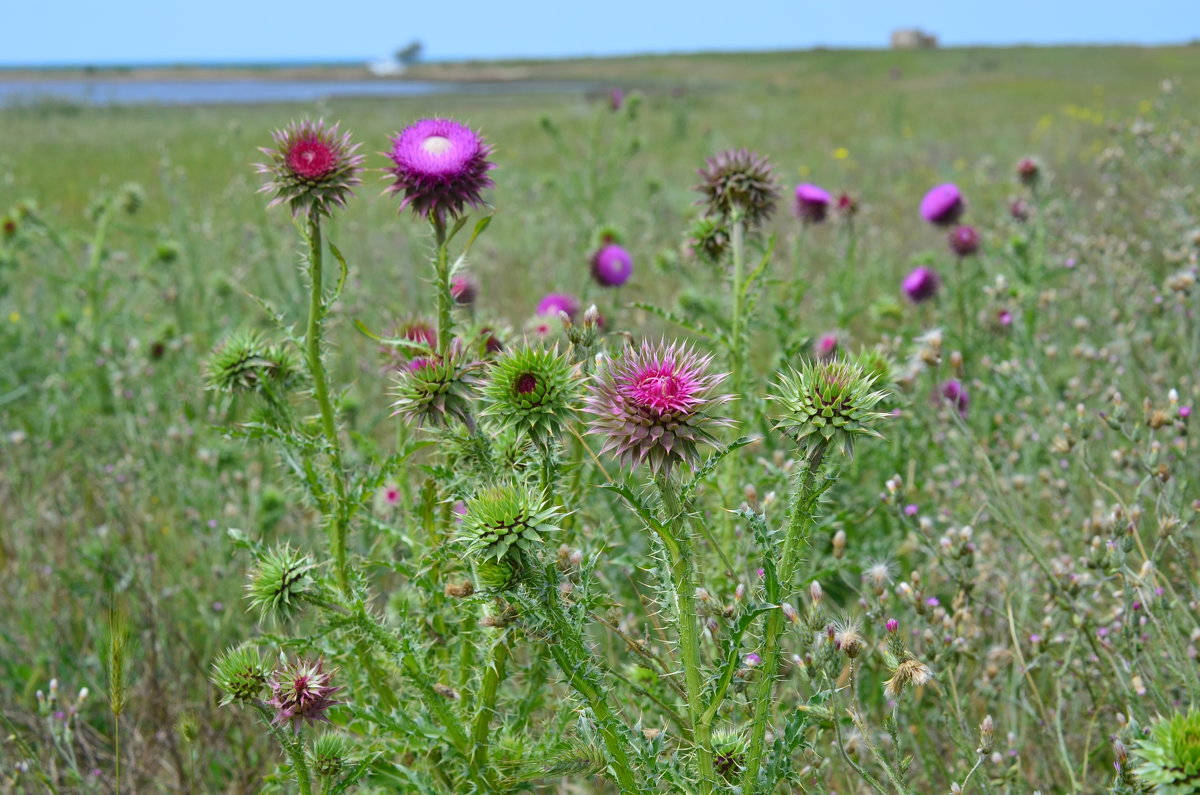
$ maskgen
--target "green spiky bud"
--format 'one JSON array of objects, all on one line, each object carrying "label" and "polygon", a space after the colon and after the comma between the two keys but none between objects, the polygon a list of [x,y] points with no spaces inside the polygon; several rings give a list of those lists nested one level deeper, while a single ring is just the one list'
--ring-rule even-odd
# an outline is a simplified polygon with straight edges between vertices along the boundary
[{"label": "green spiky bud", "polygon": [[338,776],[346,766],[351,750],[351,743],[342,735],[333,731],[327,731],[318,736],[313,744],[310,752],[313,770],[320,776],[330,778]]},{"label": "green spiky bud", "polygon": [[527,433],[537,441],[558,437],[575,412],[575,407],[581,392],[581,378],[576,368],[555,349],[521,347],[504,353],[491,369],[489,380],[482,391],[486,406],[483,414],[497,418],[504,427]]},{"label": "green spiky bud", "polygon": [[116,196],[117,205],[122,211],[128,215],[134,215],[141,209],[145,202],[145,193],[141,185],[135,182],[127,182],[121,186]]},{"label": "green spiky bud", "polygon": [[249,702],[258,698],[264,690],[271,669],[264,661],[256,648],[248,643],[227,649],[214,663],[211,680],[223,693],[221,706],[236,702]]},{"label": "green spiky bud", "polygon": [[724,260],[730,245],[730,236],[727,224],[720,216],[701,216],[694,221],[687,234],[687,249],[696,257],[712,264],[718,263]]},{"label": "green spiky bud", "polygon": [[521,485],[507,485],[487,489],[469,501],[462,525],[461,538],[468,546],[468,552],[480,561],[507,562],[519,569],[525,560],[534,556],[544,541],[544,536],[557,531],[562,514],[533,491]]},{"label": "green spiky bud", "polygon": [[1176,714],[1168,718],[1159,718],[1153,723],[1149,737],[1138,741],[1133,753],[1140,762],[1135,770],[1136,776],[1143,782],[1153,787],[1153,791],[1162,795],[1181,795],[1200,791],[1200,711],[1190,709],[1186,714]]},{"label": "green spiky bud", "polygon": [[197,739],[199,732],[199,724],[197,714],[189,710],[179,715],[175,725],[175,730],[178,736],[186,743],[191,744]]},{"label": "green spiky bud", "polygon": [[523,572],[523,567],[520,563],[509,558],[505,558],[498,561],[485,560],[477,562],[475,566],[476,581],[481,590],[504,591],[513,589],[520,583]]},{"label": "green spiky bud", "polygon": [[831,361],[807,363],[798,371],[782,375],[769,397],[782,410],[774,427],[793,439],[803,452],[818,446],[837,446],[847,455],[852,455],[854,442],[858,436],[881,436],[872,426],[887,415],[872,409],[887,395],[885,391],[870,391],[875,380],[858,365],[844,360],[836,359]]},{"label": "green spiky bud", "polygon": [[898,371],[898,366],[894,359],[878,346],[868,348],[863,348],[855,355],[854,362],[866,375],[872,378],[872,383],[878,386],[889,387],[895,383],[895,377]]},{"label": "green spiky bud", "polygon": [[277,547],[261,557],[251,573],[246,589],[251,606],[259,609],[263,617],[287,620],[298,610],[302,601],[315,595],[320,587],[311,574],[316,565],[309,556],[286,545]]},{"label": "green spiky bud", "polygon": [[267,343],[259,331],[245,330],[232,333],[212,352],[206,367],[207,388],[226,393],[273,391],[285,391],[292,388],[299,382],[301,372],[299,360],[289,348],[283,345]]},{"label": "green spiky bud", "polygon": [[730,729],[718,729],[711,737],[714,769],[725,779],[731,782],[735,780],[741,771],[745,761],[748,745],[746,738],[741,732]]},{"label": "green spiky bud", "polygon": [[395,383],[393,414],[418,423],[446,424],[451,416],[457,417],[471,425],[470,403],[472,390],[478,383],[477,373],[483,366],[482,362],[468,359],[462,346],[456,341],[445,356],[418,357],[409,361]]}]

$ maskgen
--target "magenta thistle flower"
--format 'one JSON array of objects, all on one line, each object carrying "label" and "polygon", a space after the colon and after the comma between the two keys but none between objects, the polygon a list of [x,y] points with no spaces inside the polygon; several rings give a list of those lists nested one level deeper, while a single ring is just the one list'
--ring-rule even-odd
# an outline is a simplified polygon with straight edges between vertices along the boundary
[{"label": "magenta thistle flower", "polygon": [[341,133],[337,124],[327,128],[322,120],[303,120],[273,133],[276,148],[259,148],[270,160],[256,165],[257,172],[269,176],[259,192],[274,194],[268,208],[287,203],[295,217],[304,214],[330,215],[333,207],[343,207],[354,186],[360,184],[363,157],[356,153],[359,144],[352,144],[349,133]]},{"label": "magenta thistle flower", "polygon": [[968,393],[960,381],[951,379],[943,383],[938,392],[940,399],[950,405],[958,411],[961,417],[966,418],[970,400]]},{"label": "magenta thistle flower", "polygon": [[1017,199],[1010,204],[1010,216],[1015,220],[1019,222],[1026,222],[1029,218],[1029,205],[1022,199]]},{"label": "magenta thistle flower", "polygon": [[957,222],[965,210],[965,205],[958,187],[953,184],[947,183],[933,188],[925,196],[921,202],[920,207],[921,216],[927,221],[939,226],[949,226]]},{"label": "magenta thistle flower", "polygon": [[733,396],[713,394],[726,375],[708,372],[711,356],[701,356],[683,345],[643,342],[640,347],[627,347],[618,360],[608,359],[601,369],[585,402],[585,412],[595,415],[588,432],[605,437],[602,452],[613,454],[623,463],[633,467],[647,462],[655,475],[666,475],[678,463],[694,465],[699,461],[699,445],[717,443],[711,431],[731,424],[731,420],[713,414],[714,410],[731,400]]},{"label": "magenta thistle flower", "polygon": [[468,305],[473,304],[477,297],[478,293],[478,283],[471,274],[461,273],[452,277],[450,283],[450,294],[458,305]]},{"label": "magenta thistle flower", "polygon": [[818,338],[813,345],[813,353],[816,358],[821,361],[830,361],[838,352],[840,345],[840,339],[838,333],[827,333]]},{"label": "magenta thistle flower", "polygon": [[329,722],[326,712],[330,707],[343,703],[332,698],[342,687],[330,685],[335,671],[324,672],[322,660],[312,663],[299,660],[294,664],[276,671],[268,682],[272,694],[267,703],[276,711],[271,724],[281,727],[290,723],[294,731],[298,731],[302,723]]},{"label": "magenta thistle flower", "polygon": [[859,207],[857,200],[847,192],[842,192],[838,197],[836,206],[839,212],[848,217],[852,217],[857,214]]},{"label": "magenta thistle flower", "polygon": [[622,247],[614,243],[610,243],[600,248],[593,256],[591,262],[591,271],[594,278],[601,286],[616,287],[625,284],[631,276],[633,267],[631,255]]},{"label": "magenta thistle flower", "polygon": [[422,218],[432,217],[438,224],[444,224],[447,217],[456,218],[462,215],[466,206],[483,205],[482,191],[494,185],[487,172],[496,166],[487,159],[493,150],[477,133],[465,125],[449,119],[432,118],[421,120],[403,130],[392,139],[392,148],[388,155],[395,165],[389,171],[396,178],[389,192],[403,194],[400,209],[411,207]]},{"label": "magenta thistle flower", "polygon": [[618,87],[613,87],[609,93],[609,101],[610,109],[615,112],[621,110],[625,101],[625,95],[623,90]]},{"label": "magenta thistle flower", "polygon": [[979,233],[972,226],[957,226],[949,233],[948,240],[951,250],[960,258],[974,255],[978,252],[980,241]]},{"label": "magenta thistle flower", "polygon": [[795,212],[800,219],[808,223],[819,223],[825,220],[832,201],[831,195],[826,191],[818,186],[811,184],[803,183],[796,186],[795,191]]},{"label": "magenta thistle flower", "polygon": [[937,273],[931,268],[921,266],[913,270],[902,282],[902,290],[909,299],[915,303],[923,302],[935,296],[938,290],[940,282]]},{"label": "magenta thistle flower", "polygon": [[1020,159],[1016,167],[1016,171],[1019,181],[1024,185],[1031,187],[1035,186],[1039,180],[1041,168],[1035,159],[1028,157]]},{"label": "magenta thistle flower", "polygon": [[565,294],[549,293],[537,304],[536,315],[541,316],[548,316],[557,317],[560,312],[567,314],[569,318],[574,318],[579,311],[580,307],[579,301],[572,296]]}]

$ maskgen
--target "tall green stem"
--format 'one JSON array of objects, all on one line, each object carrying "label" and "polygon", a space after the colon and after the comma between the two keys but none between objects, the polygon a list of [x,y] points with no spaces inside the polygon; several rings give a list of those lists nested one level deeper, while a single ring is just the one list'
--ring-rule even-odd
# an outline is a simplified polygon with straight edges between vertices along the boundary
[{"label": "tall green stem", "polygon": [[323,433],[330,450],[332,475],[337,500],[331,511],[326,507],[326,512],[332,520],[330,531],[338,583],[344,593],[350,594],[346,552],[347,512],[346,487],[342,461],[342,451],[322,357],[322,323],[326,309],[323,297],[323,246],[319,215],[313,213],[309,218],[308,234],[310,278],[310,303],[305,341],[308,364],[314,385],[314,396],[319,406]]},{"label": "tall green stem", "polygon": [[292,763],[294,775],[301,795],[311,795],[312,789],[310,775],[303,747],[298,739],[277,727],[272,722],[270,713],[266,706],[259,704],[258,710],[269,730],[288,756]]},{"label": "tall green stem", "polygon": [[617,721],[608,703],[607,695],[593,678],[589,655],[577,628],[562,610],[552,578],[548,575],[542,598],[548,617],[554,626],[556,639],[545,644],[571,686],[589,704],[609,756],[609,761],[622,793],[638,795],[642,792],[633,774],[626,745]]},{"label": "tall green stem", "polygon": [[745,361],[745,347],[743,343],[743,289],[742,282],[744,275],[744,230],[742,220],[735,218],[732,225],[731,242],[733,265],[731,339],[731,358],[732,384],[736,394],[744,394],[742,380]]},{"label": "tall green stem", "polygon": [[495,706],[499,684],[504,678],[509,652],[508,639],[505,633],[494,642],[483,676],[478,699],[478,708],[472,729],[471,739],[473,744],[471,766],[478,776],[479,771],[486,768],[488,760],[490,727],[495,713]]},{"label": "tall green stem", "polygon": [[[792,598],[797,553],[799,548],[808,542],[808,530],[812,521],[817,482],[826,450],[825,445],[817,445],[810,452],[804,469],[797,476],[797,482],[791,498],[789,523],[778,565],[776,578],[769,580],[767,598],[772,604],[779,605]],[[764,631],[764,644],[762,674],[754,694],[755,711],[752,724],[750,745],[742,783],[744,792],[749,794],[756,791],[758,774],[763,754],[763,743],[773,701],[773,692],[777,677],[780,655],[780,639],[783,629],[784,618],[782,609],[774,609],[769,612]]]},{"label": "tall green stem", "polygon": [[438,318],[437,337],[437,352],[440,357],[444,357],[449,349],[452,326],[452,308],[453,300],[450,290],[449,257],[447,242],[447,229],[444,221],[435,215],[432,219],[435,235],[436,252],[435,267]]},{"label": "tall green stem", "polygon": [[684,525],[684,513],[676,485],[666,474],[656,478],[666,516],[664,526],[675,543],[665,544],[670,558],[670,573],[676,605],[681,660],[683,665],[689,717],[691,721],[700,777],[699,788],[700,793],[712,793],[715,779],[711,741],[711,719],[704,720],[699,631],[695,601],[695,587],[690,539]]}]

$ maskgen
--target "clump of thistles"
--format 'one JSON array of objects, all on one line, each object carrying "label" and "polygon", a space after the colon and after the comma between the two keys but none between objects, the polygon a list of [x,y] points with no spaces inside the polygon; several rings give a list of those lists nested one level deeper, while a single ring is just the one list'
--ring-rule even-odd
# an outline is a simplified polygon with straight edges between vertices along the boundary
[{"label": "clump of thistles", "polygon": [[323,120],[303,120],[273,133],[276,147],[259,149],[270,159],[255,166],[257,171],[268,176],[260,192],[273,194],[269,207],[287,204],[294,215],[329,215],[334,207],[343,207],[352,193],[352,187],[360,184],[363,156],[356,153],[358,145],[351,142],[349,133],[341,133],[337,124],[327,128]]},{"label": "clump of thistles", "polygon": [[555,349],[521,347],[502,355],[491,369],[489,379],[483,390],[483,396],[487,405],[483,414],[497,418],[504,427],[527,433],[538,442],[557,437],[574,414],[581,386],[581,379],[576,368]]},{"label": "clump of thistles", "polygon": [[496,166],[488,160],[493,149],[472,128],[450,119],[433,118],[421,120],[403,130],[392,139],[392,147],[388,155],[394,166],[389,170],[395,180],[388,190],[394,194],[402,194],[401,210],[411,207],[421,218],[431,218],[443,226],[448,218],[460,218],[467,206],[478,206],[484,203],[482,192],[494,184],[487,173]]},{"label": "clump of thistles", "polygon": [[885,391],[871,391],[876,380],[857,364],[839,360],[809,363],[800,369],[782,375],[769,397],[781,410],[775,427],[786,434],[804,451],[819,445],[824,447],[837,446],[848,456],[852,453],[856,438],[860,436],[881,436],[872,426],[887,415],[873,409],[886,395]]},{"label": "clump of thistles", "polygon": [[276,711],[271,724],[281,727],[290,724],[294,731],[298,731],[302,723],[330,722],[326,713],[333,706],[343,703],[332,698],[342,688],[331,684],[334,671],[324,671],[322,661],[310,662],[298,660],[294,663],[276,671],[268,683],[271,690],[271,697],[267,703]]},{"label": "clump of thistles", "polygon": [[698,171],[702,181],[696,187],[709,214],[724,219],[730,219],[736,213],[748,227],[755,227],[768,220],[775,210],[780,190],[769,162],[766,158],[745,149],[724,151],[707,160],[704,168]]},{"label": "clump of thistles", "polygon": [[644,342],[638,347],[628,347],[618,359],[605,360],[585,401],[585,410],[594,415],[588,432],[604,437],[603,452],[613,454],[630,467],[648,463],[655,475],[666,475],[677,463],[696,465],[701,444],[716,444],[712,431],[732,422],[713,412],[733,397],[714,393],[726,376],[709,372],[710,356],[699,355],[683,345]]}]

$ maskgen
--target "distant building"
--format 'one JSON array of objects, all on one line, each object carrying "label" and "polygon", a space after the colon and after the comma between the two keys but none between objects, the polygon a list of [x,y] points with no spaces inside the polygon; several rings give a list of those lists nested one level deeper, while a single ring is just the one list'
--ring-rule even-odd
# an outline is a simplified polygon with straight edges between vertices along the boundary
[{"label": "distant building", "polygon": [[367,68],[373,75],[382,77],[399,75],[405,71],[405,65],[394,59],[385,58],[367,64]]},{"label": "distant building", "polygon": [[891,33],[891,48],[897,50],[922,49],[934,49],[938,47],[938,40],[936,35],[930,34],[916,28],[898,29]]}]

